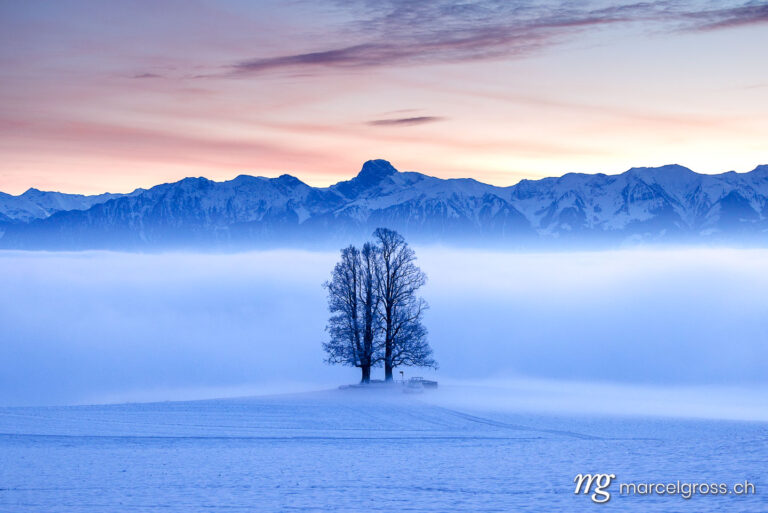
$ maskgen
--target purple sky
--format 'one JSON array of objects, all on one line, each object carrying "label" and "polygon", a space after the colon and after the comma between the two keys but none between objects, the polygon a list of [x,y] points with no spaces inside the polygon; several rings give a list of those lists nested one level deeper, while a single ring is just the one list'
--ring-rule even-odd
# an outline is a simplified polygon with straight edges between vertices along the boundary
[{"label": "purple sky", "polygon": [[355,174],[365,159],[386,158],[399,168],[446,177],[466,176],[501,185],[568,172],[620,172],[630,167],[680,163],[700,172],[747,171],[768,160],[768,1],[536,2],[514,0],[453,2],[371,1],[119,1],[0,1],[0,191],[17,194],[30,187],[76,192],[126,191],[195,175],[224,180],[242,173],[271,176],[288,172],[313,185],[326,185]]}]

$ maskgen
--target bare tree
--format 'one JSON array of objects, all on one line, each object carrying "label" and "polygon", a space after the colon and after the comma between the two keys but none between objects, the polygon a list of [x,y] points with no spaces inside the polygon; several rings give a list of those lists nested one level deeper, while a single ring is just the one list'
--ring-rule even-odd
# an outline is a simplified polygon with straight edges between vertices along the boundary
[{"label": "bare tree", "polygon": [[416,292],[426,283],[426,276],[415,263],[416,258],[415,253],[400,234],[390,229],[378,228],[373,234],[378,245],[377,285],[380,304],[380,313],[383,338],[385,381],[393,381],[393,368],[402,365],[435,367],[436,363],[431,356],[432,352],[426,340],[427,331],[422,322],[422,315],[427,306],[424,300],[416,296]]},{"label": "bare tree", "polygon": [[392,336],[393,340],[390,361],[392,368],[403,366],[432,367],[437,369],[437,363],[432,357],[432,350],[427,341],[427,330],[422,323],[423,312],[428,308],[427,302],[420,298],[412,297],[394,308]]},{"label": "bare tree", "polygon": [[352,245],[341,250],[341,260],[335,265],[330,282],[323,284],[328,292],[328,303],[331,314],[327,328],[331,340],[323,344],[323,348],[327,354],[326,363],[360,367],[362,376],[360,381],[367,384],[370,380],[371,367],[377,363],[376,331],[378,299],[375,286],[376,249],[371,244],[365,244],[362,252]]},{"label": "bare tree", "polygon": [[358,300],[362,311],[363,331],[362,336],[363,350],[368,366],[368,379],[362,378],[365,383],[370,382],[370,367],[377,364],[380,360],[380,354],[377,334],[379,322],[378,315],[380,299],[376,282],[378,259],[378,251],[375,245],[367,241],[363,246],[360,256],[361,260],[359,279]]}]

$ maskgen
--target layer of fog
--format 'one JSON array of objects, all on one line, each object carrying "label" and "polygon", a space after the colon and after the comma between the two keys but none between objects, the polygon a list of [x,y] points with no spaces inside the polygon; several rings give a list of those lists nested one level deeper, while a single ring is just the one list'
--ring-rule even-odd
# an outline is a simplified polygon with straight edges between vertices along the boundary
[{"label": "layer of fog", "polygon": [[[336,258],[334,253],[272,251],[232,255],[0,252],[0,405],[45,404],[186,399],[306,390],[357,381],[357,369],[324,366],[321,346],[327,314],[322,286]],[[578,388],[572,383],[589,383],[601,389],[698,390],[701,397],[727,396],[768,386],[768,251],[711,249],[641,250],[583,253],[521,254],[429,249],[417,251],[430,281],[423,294],[431,305],[426,320],[440,369],[437,373],[405,368],[406,375],[435,376],[444,382],[488,380],[555,384],[545,387],[559,392],[548,396],[558,409],[558,394]],[[510,387],[521,406],[524,386]],[[547,394],[536,394],[530,400],[547,404]],[[691,404],[690,396],[678,394],[680,404]]]},{"label": "layer of fog", "polygon": [[695,385],[641,385],[637,384],[535,379],[491,379],[474,381],[462,380],[446,380],[436,392],[431,392],[419,397],[425,402],[468,412],[555,413],[559,415],[598,415],[603,416],[622,415],[672,417],[731,420],[744,420],[768,422],[768,385],[758,384],[749,386]]}]

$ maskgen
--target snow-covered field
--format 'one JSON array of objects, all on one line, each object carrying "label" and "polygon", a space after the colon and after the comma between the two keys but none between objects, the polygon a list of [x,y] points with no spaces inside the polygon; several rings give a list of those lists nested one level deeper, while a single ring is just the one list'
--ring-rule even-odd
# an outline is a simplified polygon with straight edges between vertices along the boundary
[{"label": "snow-covered field", "polygon": [[[0,408],[0,511],[12,513],[43,512],[265,511],[424,512],[482,511],[533,511],[750,512],[766,511],[765,488],[768,484],[768,423],[532,414],[452,404],[457,391],[449,388],[417,396],[338,390],[310,393],[207,401],[68,407]],[[757,496],[635,497],[619,496],[614,483],[610,503],[598,506],[583,495],[573,495],[575,474],[589,472],[615,473],[618,481],[755,482]]]},{"label": "snow-covered field", "polygon": [[[571,253],[523,254],[419,248],[419,261],[431,280],[423,292],[431,307],[425,318],[439,366],[439,391],[416,396],[339,391],[335,386],[360,380],[357,369],[324,366],[321,346],[327,315],[323,283],[338,255],[288,250],[230,255],[0,252],[0,513],[76,512],[426,511],[536,511],[737,512],[768,511],[768,343],[768,251],[700,248]],[[621,497],[614,483],[610,502],[601,506],[573,493],[576,473],[616,473],[616,482],[753,482],[756,496]],[[149,402],[227,397],[189,402]],[[405,369],[407,377],[424,371]]]}]

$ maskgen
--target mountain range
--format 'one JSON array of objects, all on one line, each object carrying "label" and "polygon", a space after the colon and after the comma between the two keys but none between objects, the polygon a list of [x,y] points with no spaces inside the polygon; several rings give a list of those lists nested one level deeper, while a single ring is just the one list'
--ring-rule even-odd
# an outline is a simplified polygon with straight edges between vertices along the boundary
[{"label": "mountain range", "polygon": [[16,249],[108,249],[133,250],[182,249],[234,250],[278,246],[333,247],[367,236],[378,226],[394,228],[414,242],[518,247],[616,245],[639,243],[731,243],[766,246],[768,242],[768,164],[746,173],[699,174],[677,164],[653,168],[634,168],[617,175],[568,173],[560,177],[521,181],[513,186],[499,187],[468,179],[442,179],[415,172],[400,172],[384,159],[367,161],[356,177],[325,188],[312,187],[287,174],[273,179],[243,175],[220,183],[203,178],[189,178],[125,194],[75,195],[31,189],[18,196],[0,193],[0,247]]}]

